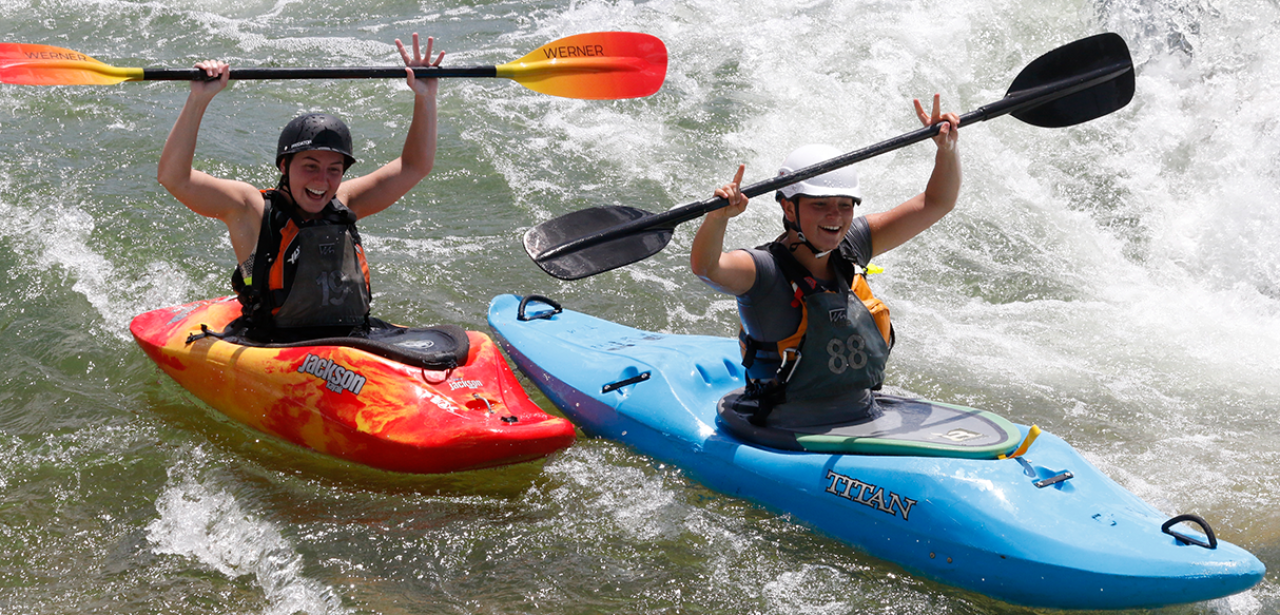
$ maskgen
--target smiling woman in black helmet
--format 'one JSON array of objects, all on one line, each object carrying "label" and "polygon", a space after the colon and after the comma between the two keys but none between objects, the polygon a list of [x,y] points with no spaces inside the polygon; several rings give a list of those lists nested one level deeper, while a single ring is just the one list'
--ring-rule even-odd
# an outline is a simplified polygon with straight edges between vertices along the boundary
[{"label": "smiling woman in black helmet", "polygon": [[432,171],[437,139],[436,79],[415,79],[411,67],[440,65],[444,52],[432,59],[433,39],[427,38],[425,53],[421,53],[417,33],[413,35],[412,56],[400,40],[394,41],[406,65],[407,82],[415,95],[412,120],[400,157],[366,175],[344,180],[347,169],[356,162],[348,126],[332,115],[313,113],[294,118],[282,131],[277,146],[276,164],[282,175],[277,189],[264,191],[241,181],[218,178],[192,168],[199,126],[212,97],[226,87],[230,73],[227,63],[209,60],[196,65],[214,80],[192,82],[188,99],[167,140],[159,162],[158,179],[165,188],[192,211],[225,222],[238,263],[232,283],[244,307],[244,317],[234,325],[241,334],[257,341],[292,341],[322,337],[366,334],[370,326],[368,270],[355,221],[390,207]]}]

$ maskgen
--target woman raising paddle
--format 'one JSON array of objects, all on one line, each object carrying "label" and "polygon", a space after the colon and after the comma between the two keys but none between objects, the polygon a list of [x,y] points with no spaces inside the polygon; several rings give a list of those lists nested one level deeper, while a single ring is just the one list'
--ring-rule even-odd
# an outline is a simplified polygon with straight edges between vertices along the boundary
[{"label": "woman raising paddle", "polygon": [[437,135],[437,79],[416,79],[412,67],[439,66],[444,52],[432,59],[433,38],[428,37],[425,54],[420,53],[418,33],[412,36],[412,56],[398,38],[395,43],[406,65],[407,84],[415,94],[412,119],[400,157],[364,176],[344,180],[345,171],[356,162],[347,125],[332,115],[313,113],[294,118],[283,130],[278,142],[276,164],[282,174],[277,188],[263,191],[245,182],[215,177],[192,168],[199,126],[210,101],[227,86],[231,68],[224,62],[209,60],[197,64],[212,80],[192,82],[190,95],[166,141],[158,166],[158,181],[183,204],[197,213],[226,223],[237,262],[232,283],[243,306],[243,315],[227,331],[260,342],[285,342],[326,337],[367,335],[373,322],[369,315],[370,292],[368,270],[355,221],[390,207],[429,174],[434,164]]},{"label": "woman raising paddle", "polygon": [[[855,206],[861,202],[860,182],[850,166],[786,186],[775,194],[783,212],[785,233],[766,246],[749,250],[722,251],[727,221],[745,211],[749,199],[738,190],[745,170],[741,165],[732,181],[714,193],[731,203],[706,215],[690,251],[692,271],[715,290],[736,295],[742,324],[740,339],[749,383],[739,407],[758,425],[798,426],[837,423],[866,417],[874,411],[872,391],[880,388],[893,336],[888,310],[868,289],[864,271],[871,258],[895,248],[933,225],[955,207],[961,182],[957,114],[940,112],[940,97],[935,95],[931,114],[914,100],[916,113],[925,126],[940,124],[933,172],[924,191],[888,211],[855,217]],[[786,174],[840,155],[830,146],[812,145],[795,150],[784,162],[779,174]]]}]

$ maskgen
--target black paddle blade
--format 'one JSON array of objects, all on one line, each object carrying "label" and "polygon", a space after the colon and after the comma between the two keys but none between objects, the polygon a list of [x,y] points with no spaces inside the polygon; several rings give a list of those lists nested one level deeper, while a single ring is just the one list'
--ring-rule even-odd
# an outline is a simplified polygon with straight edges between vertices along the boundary
[{"label": "black paddle blade", "polygon": [[1050,128],[1071,126],[1106,115],[1126,106],[1132,99],[1135,89],[1135,76],[1129,51],[1122,37],[1114,33],[1104,33],[1076,41],[1058,48],[1036,59],[1021,72],[1008,90],[1007,97],[1051,83],[1107,67],[1128,67],[1128,71],[1116,77],[1082,90],[1037,106],[1012,113],[1015,118],[1033,125]]},{"label": "black paddle blade", "polygon": [[[1018,75],[1004,98],[961,116],[962,126],[1010,114],[1024,122],[1043,127],[1063,127],[1078,124],[1112,113],[1128,104],[1134,95],[1134,68],[1125,42],[1119,35],[1107,33],[1069,43],[1037,58]],[[655,214],[626,206],[601,207],[574,212],[536,226],[525,235],[525,248],[533,260],[546,272],[565,281],[583,278],[642,260],[662,250],[669,243],[675,226],[727,204],[718,197]],[[940,127],[935,124],[785,175],[741,188],[744,195],[759,196],[798,181],[937,136]]]},{"label": "black paddle blade", "polygon": [[556,255],[544,256],[547,251],[575,240],[592,235],[653,214],[636,208],[623,206],[606,206],[586,209],[570,213],[537,225],[525,233],[524,244],[526,251],[538,266],[550,275],[563,280],[574,280],[598,274],[645,259],[662,250],[671,241],[673,228],[647,228],[613,239]]}]

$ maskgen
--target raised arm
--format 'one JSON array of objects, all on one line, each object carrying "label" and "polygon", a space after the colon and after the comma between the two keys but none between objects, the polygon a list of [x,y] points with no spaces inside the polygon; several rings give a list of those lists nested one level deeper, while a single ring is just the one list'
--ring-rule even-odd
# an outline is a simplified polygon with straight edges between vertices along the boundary
[{"label": "raised arm", "polygon": [[756,271],[754,261],[748,252],[738,250],[723,252],[723,241],[729,220],[745,211],[749,201],[739,190],[745,169],[745,165],[740,165],[732,182],[715,191],[715,195],[729,200],[730,205],[706,214],[693,242],[691,252],[691,268],[695,275],[716,290],[737,296],[747,293],[754,284]]},{"label": "raised arm", "polygon": [[959,117],[953,113],[940,113],[940,95],[934,94],[932,113],[926,113],[919,100],[913,100],[918,119],[926,126],[942,123],[939,134],[933,139],[937,147],[934,169],[924,191],[889,211],[867,215],[871,231],[873,256],[881,254],[899,246],[931,226],[953,210],[958,199],[962,176],[958,142]]},{"label": "raised arm", "polygon": [[262,211],[262,198],[257,190],[247,183],[217,178],[192,168],[199,128],[204,114],[214,96],[227,86],[230,69],[226,63],[210,60],[195,65],[215,80],[208,81],[192,81],[190,94],[165,143],[158,165],[157,177],[160,184],[189,209],[203,216],[219,219],[226,223],[238,258],[244,260],[253,248]]},{"label": "raised arm", "polygon": [[338,194],[339,198],[360,218],[383,210],[395,203],[430,173],[433,168],[437,141],[437,103],[438,79],[416,79],[412,67],[427,66],[439,66],[445,54],[441,52],[432,60],[434,39],[428,36],[425,54],[420,53],[418,33],[414,33],[412,57],[399,39],[395,41],[406,67],[407,81],[415,96],[411,124],[400,156],[370,174],[343,182]]}]

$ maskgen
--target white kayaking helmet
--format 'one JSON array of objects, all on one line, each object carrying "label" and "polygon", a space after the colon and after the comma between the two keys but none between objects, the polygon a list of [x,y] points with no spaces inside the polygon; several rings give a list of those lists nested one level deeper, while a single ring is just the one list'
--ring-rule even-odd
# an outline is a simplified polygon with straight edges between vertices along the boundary
[{"label": "white kayaking helmet", "polygon": [[[846,166],[781,188],[776,195],[778,199],[794,200],[795,195],[817,196],[843,196],[852,198],[857,205],[861,202],[861,195],[857,173],[852,166]],[[778,175],[788,174],[797,170],[811,166],[839,156],[843,153],[829,145],[810,144],[801,147],[791,153],[784,161]]]},{"label": "white kayaking helmet", "polygon": [[[797,195],[816,197],[847,197],[852,199],[855,206],[861,203],[861,195],[857,173],[851,166],[846,166],[784,187],[777,191],[775,197],[780,202],[785,199],[794,203]],[[818,164],[842,154],[838,149],[827,145],[812,144],[803,146],[788,155],[779,171],[779,175],[785,175],[804,168]],[[805,245],[818,259],[826,256],[831,251],[821,251],[810,242],[803,232],[799,219],[800,213],[797,205],[794,222],[783,216],[784,228],[795,231],[800,241],[789,246],[790,250],[794,252],[800,245]]]}]

